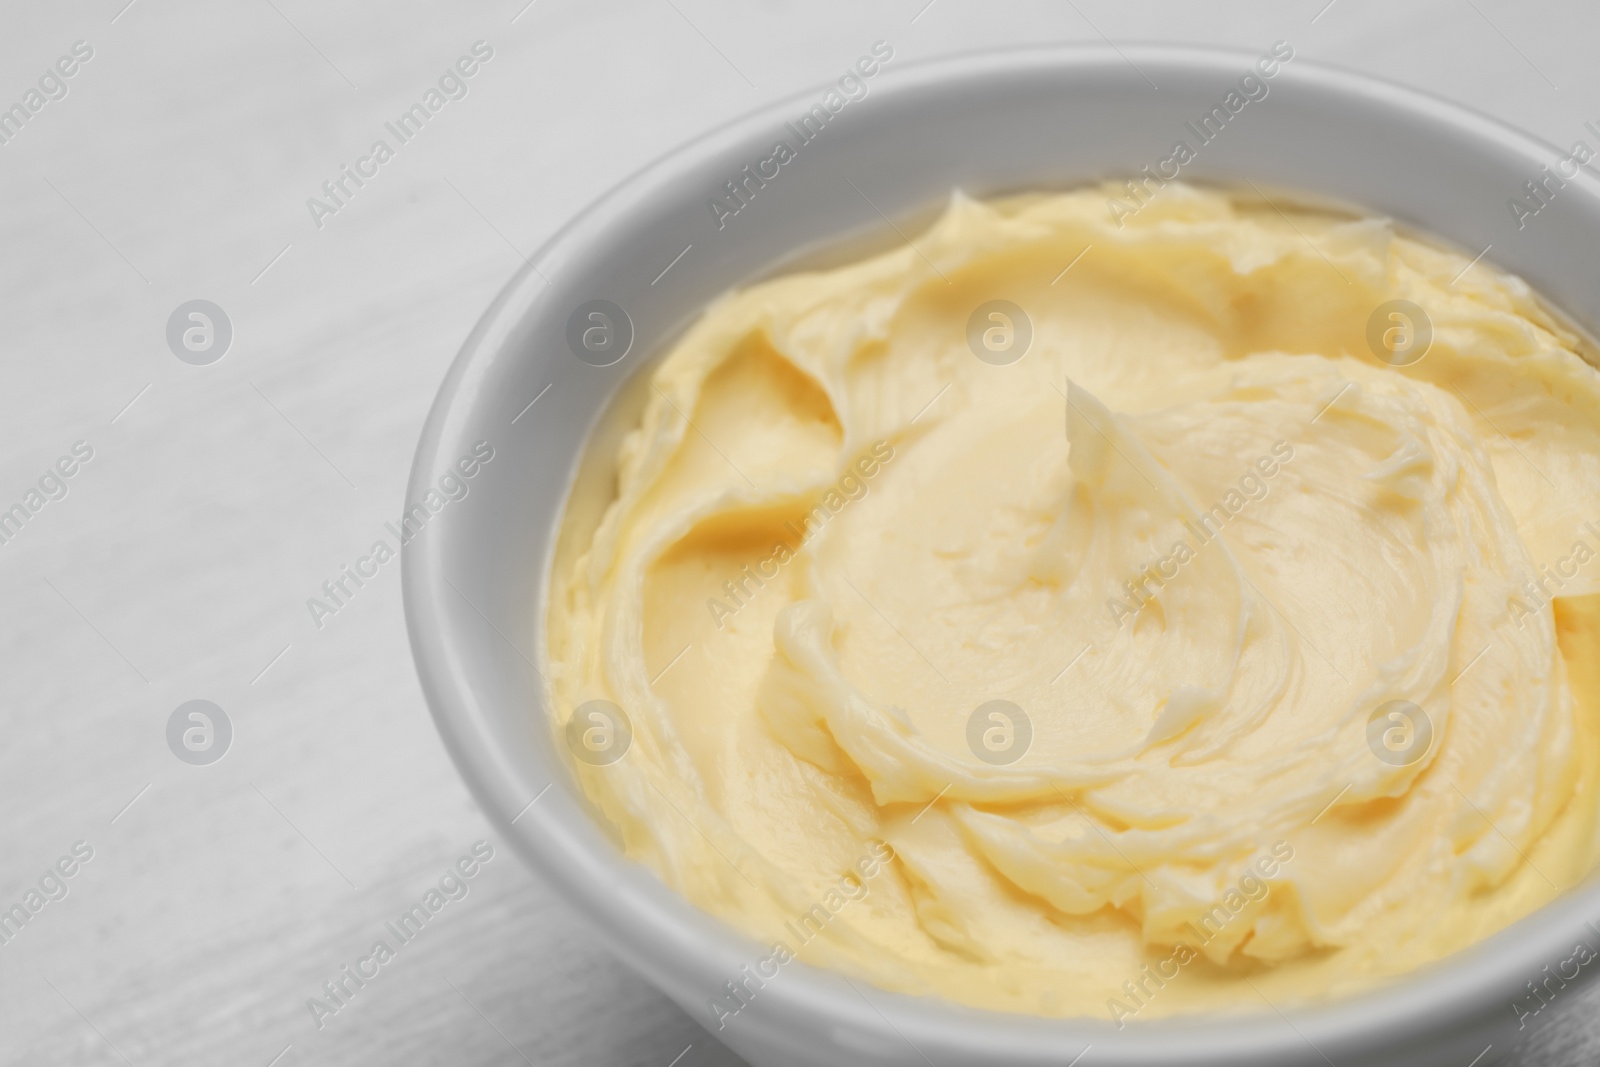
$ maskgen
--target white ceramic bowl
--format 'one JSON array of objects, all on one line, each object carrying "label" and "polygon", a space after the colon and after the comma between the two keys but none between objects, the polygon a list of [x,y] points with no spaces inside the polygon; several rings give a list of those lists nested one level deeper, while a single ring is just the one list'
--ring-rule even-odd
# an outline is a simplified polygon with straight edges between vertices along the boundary
[{"label": "white ceramic bowl", "polygon": [[[709,1028],[708,998],[765,950],[689,904],[642,867],[625,860],[587,807],[551,734],[536,667],[543,644],[542,599],[555,527],[586,440],[608,404],[713,297],[847,238],[898,241],[888,218],[910,233],[958,187],[975,195],[1070,187],[1157,164],[1252,66],[1256,54],[1131,46],[1046,48],[984,53],[913,65],[894,60],[735,216],[719,219],[707,201],[792,134],[784,127],[823,97],[826,86],[728,125],[663,157],[604,195],[550,241],[502,292],[471,334],[445,380],[421,436],[407,499],[417,500],[481,440],[495,449],[464,501],[454,504],[404,549],[405,604],[417,669],[445,743],[486,812],[527,861],[601,932],[617,952]],[[1066,1065],[1092,1044],[1088,1064],[1466,1064],[1492,1045],[1479,1067],[1498,1061],[1515,1039],[1514,997],[1583,939],[1599,944],[1600,886],[1592,881],[1497,936],[1378,992],[1305,1010],[1148,1021],[1117,1030],[1102,1017],[1056,1020],[988,1013],[937,1001],[869,990],[870,1001],[834,974],[793,964],[716,1036],[758,1067],[843,1064]],[[1308,193],[1363,207],[1443,238],[1522,276],[1591,332],[1600,324],[1600,297],[1591,285],[1600,235],[1600,182],[1581,172],[1521,227],[1506,202],[1566,154],[1456,105],[1296,58],[1182,171],[1185,179]],[[566,335],[575,309],[605,299],[624,309],[634,335],[623,359],[604,368],[576,357]]]}]

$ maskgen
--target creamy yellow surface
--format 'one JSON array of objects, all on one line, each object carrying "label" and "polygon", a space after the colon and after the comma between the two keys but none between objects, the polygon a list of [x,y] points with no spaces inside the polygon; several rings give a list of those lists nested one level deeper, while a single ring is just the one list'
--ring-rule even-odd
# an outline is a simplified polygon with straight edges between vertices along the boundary
[{"label": "creamy yellow surface", "polygon": [[[628,850],[687,898],[768,945],[713,1016],[724,1022],[793,956],[885,987],[1011,1011],[1127,1019],[1337,995],[1439,958],[1493,932],[1569,888],[1596,865],[1600,722],[1600,376],[1578,353],[1589,348],[1518,280],[1395,232],[1386,220],[1342,218],[1172,185],[1118,229],[1099,189],[987,205],[958,197],[934,228],[895,250],[843,268],[781,277],[714,304],[655,370],[641,422],[625,439],[599,529],[569,508],[547,608],[546,672],[560,737],[574,707],[601,698],[624,708],[635,735],[616,763],[573,766]],[[1425,308],[1435,333],[1425,359],[1400,369],[1376,359],[1365,338],[1373,308],[1398,297]],[[966,341],[973,309],[996,298],[1022,307],[1034,332],[1027,354],[1009,366],[980,361]],[[1033,737],[1015,763],[982,759],[967,738],[973,710],[999,699],[1023,709]],[[1434,737],[1410,765],[1378,758],[1367,723],[1393,699],[1422,708]],[[983,715],[981,749],[1017,744],[1015,728]],[[1375,730],[1392,749],[1408,735],[1386,719]]]}]

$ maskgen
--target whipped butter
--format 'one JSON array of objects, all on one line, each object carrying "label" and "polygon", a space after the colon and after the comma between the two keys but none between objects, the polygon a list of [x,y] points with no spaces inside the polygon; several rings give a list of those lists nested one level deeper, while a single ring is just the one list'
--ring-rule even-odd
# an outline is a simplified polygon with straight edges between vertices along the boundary
[{"label": "whipped butter", "polygon": [[1173,184],[1120,227],[1105,212],[1107,188],[984,204],[960,197],[914,241],[849,266],[767,280],[717,300],[653,370],[642,416],[614,458],[614,493],[597,524],[570,508],[552,574],[543,655],[556,734],[580,745],[616,735],[567,728],[580,706],[621,708],[627,748],[617,759],[574,758],[580,784],[634,857],[694,903],[769,947],[707,1009],[722,1024],[794,958],[893,990],[1010,1011],[1127,1020],[1197,1010],[1252,1010],[1349,992],[1442,958],[1545,904],[1595,867],[1600,797],[1600,383],[1587,342],[1515,278],[1369,219],[1292,208]]}]

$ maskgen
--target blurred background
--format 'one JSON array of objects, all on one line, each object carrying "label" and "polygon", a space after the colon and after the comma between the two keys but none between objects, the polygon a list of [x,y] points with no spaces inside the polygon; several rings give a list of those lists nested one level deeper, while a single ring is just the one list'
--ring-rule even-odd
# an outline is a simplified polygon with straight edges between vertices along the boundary
[{"label": "blurred background", "polygon": [[[419,690],[405,634],[397,560],[356,583],[344,576],[398,520],[415,439],[439,380],[474,321],[525,257],[599,193],[678,143],[747,111],[830,80],[880,38],[895,48],[894,68],[955,51],[1052,41],[1168,41],[1261,49],[1282,38],[1303,58],[1428,89],[1566,147],[1600,117],[1600,7],[1501,0],[1158,2],[667,0],[396,2],[59,0],[0,13],[0,149],[0,1042],[0,1062],[33,1065],[578,1064],[702,1067],[740,1062],[628,970],[498,842],[445,756]],[[1534,1019],[1519,1063],[1592,1065],[1600,1055],[1600,986]],[[331,1015],[310,1007],[431,889],[449,903]],[[418,133],[386,129],[453,70],[442,105]]]}]

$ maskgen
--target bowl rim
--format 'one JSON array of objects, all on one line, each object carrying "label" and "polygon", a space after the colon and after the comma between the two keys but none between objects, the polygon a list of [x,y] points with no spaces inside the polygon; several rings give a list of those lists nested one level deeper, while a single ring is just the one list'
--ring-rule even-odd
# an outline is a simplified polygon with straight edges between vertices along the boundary
[{"label": "bowl rim", "polygon": [[[905,1028],[924,1040],[911,1046],[1043,1061],[1092,1043],[1114,1062],[1144,1062],[1203,1046],[1206,1057],[1264,1063],[1304,1054],[1314,1035],[1335,1046],[1388,1049],[1478,1019],[1487,1009],[1504,1009],[1507,978],[1536,975],[1588,931],[1600,936],[1600,885],[1592,878],[1489,937],[1380,986],[1320,1003],[1235,1014],[1174,1015],[1138,1022],[1119,1032],[1100,1016],[1053,1017],[1013,1014],[875,988],[871,1002],[840,974],[795,961],[760,1003],[766,1026],[794,1035],[823,1021],[908,1041]],[[543,815],[525,820],[513,801],[518,769],[487,741],[464,660],[452,648],[440,538],[413,541],[402,549],[402,590],[407,629],[419,681],[446,749],[490,822],[561,897],[587,918],[614,952],[665,989],[687,969],[717,981],[735,973],[716,961],[749,960],[757,943],[696,908],[640,865],[623,857],[599,827],[566,824]],[[557,265],[675,175],[733,146],[767,135],[797,104],[813,102],[832,83],[820,83],[748,110],[661,153],[612,185],[565,222],[517,269],[475,324],[446,372],[421,430],[406,488],[408,500],[421,499],[440,464],[448,464],[469,431],[460,414],[491,365],[513,356],[502,346],[516,325],[539,310],[548,287],[540,268]],[[1259,55],[1239,48],[1108,41],[1101,43],[1053,43],[961,51],[897,64],[875,91],[905,95],[951,79],[982,80],[1023,69],[1119,67],[1136,61],[1208,74],[1235,74]],[[1537,163],[1558,157],[1562,150],[1485,113],[1419,89],[1297,55],[1278,75],[1332,94],[1361,97],[1407,111],[1469,140]],[[541,636],[551,563],[547,552],[539,573],[533,632]],[[540,691],[527,712],[548,715]],[[644,873],[633,879],[618,863]],[[1584,322],[1600,317],[1598,302]],[[1589,191],[1600,201],[1600,180]]]}]

